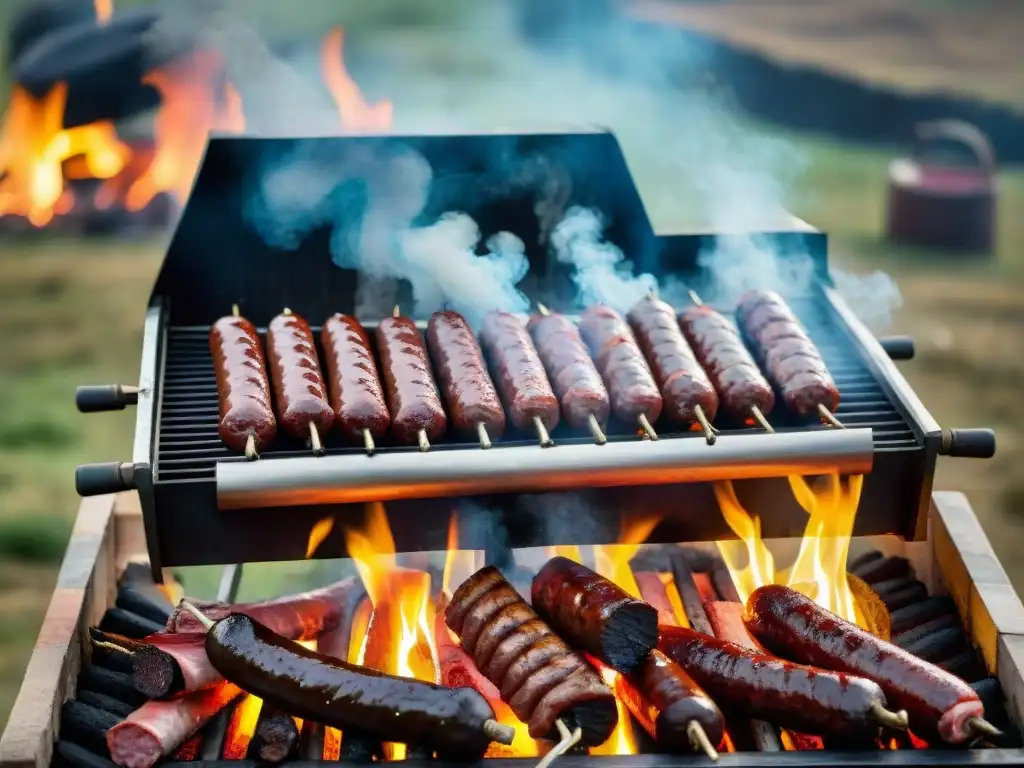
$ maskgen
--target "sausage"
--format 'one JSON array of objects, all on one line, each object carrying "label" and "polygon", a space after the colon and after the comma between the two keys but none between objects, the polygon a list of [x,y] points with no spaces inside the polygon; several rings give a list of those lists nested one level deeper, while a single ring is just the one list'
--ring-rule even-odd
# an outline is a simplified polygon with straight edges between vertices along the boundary
[{"label": "sausage", "polygon": [[768,650],[779,655],[853,675],[858,675],[877,682],[893,705],[907,710],[912,731],[921,735],[937,733],[947,743],[958,744],[971,738],[987,725],[977,722],[984,718],[984,707],[979,697],[966,682],[831,613],[797,591],[781,586],[767,586],[754,591],[748,599],[744,617],[747,628]]},{"label": "sausage", "polygon": [[592,747],[607,740],[618,722],[614,695],[583,657],[569,648],[537,615],[495,567],[487,566],[471,576],[454,593],[445,615],[447,626],[460,637],[463,647],[472,657],[476,665],[501,692],[502,697],[521,721],[527,724],[532,738],[552,738],[556,732],[555,721],[562,720],[571,731],[578,727],[582,732],[581,744]]},{"label": "sausage", "polygon": [[588,652],[617,671],[628,672],[638,665],[657,644],[658,632],[658,614],[655,608],[633,597],[601,575],[565,557],[553,557],[539,571],[532,582],[531,599],[534,609],[558,634],[574,646]]},{"label": "sausage", "polygon": [[278,417],[282,427],[292,437],[300,439],[311,437],[314,451],[321,452],[320,439],[327,434],[334,422],[334,412],[329,403],[312,332],[307,322],[299,316],[286,311],[273,319],[268,326],[267,337],[268,355]]},{"label": "sausage", "polygon": [[725,316],[704,304],[682,310],[677,316],[680,328],[718,394],[720,407],[734,419],[745,422],[750,420],[752,408],[756,408],[766,417],[774,407],[775,396],[771,386],[762,374],[735,327]]},{"label": "sausage", "polygon": [[664,406],[663,414],[672,421],[685,426],[699,422],[698,407],[708,422],[714,421],[718,408],[718,396],[681,331],[671,306],[653,296],[648,296],[637,303],[627,315],[628,321],[651,368],[662,395]]},{"label": "sausage", "polygon": [[559,403],[553,391],[542,363],[525,324],[515,315],[503,312],[492,312],[486,317],[481,330],[481,340],[494,369],[496,382],[512,423],[518,429],[535,430],[535,419],[539,419],[547,431],[554,430],[559,423]]},{"label": "sausage", "polygon": [[429,448],[429,441],[440,439],[447,427],[447,420],[432,373],[421,335],[413,320],[397,315],[381,320],[377,329],[377,347],[380,355],[392,422],[391,431],[396,442],[405,445],[419,444],[422,450]]},{"label": "sausage", "polygon": [[506,424],[505,414],[475,336],[463,316],[454,311],[435,312],[428,323],[427,342],[430,353],[440,377],[451,420],[456,429],[465,433],[475,433],[482,428],[488,437],[496,438],[503,434]]},{"label": "sausage", "polygon": [[881,688],[875,683],[862,678],[804,666],[750,651],[734,644],[683,627],[662,627],[659,649],[683,668],[720,707],[739,716],[767,721],[782,727],[806,733],[869,741],[877,737],[879,730],[878,712],[884,712],[886,700]]},{"label": "sausage", "polygon": [[646,361],[627,322],[619,313],[607,306],[596,305],[585,310],[580,319],[579,330],[590,351],[610,395],[612,411],[618,419],[628,424],[634,424],[643,417],[650,424],[656,422],[662,411],[663,400]]},{"label": "sausage", "polygon": [[220,686],[166,701],[149,701],[106,732],[106,739],[112,762],[124,768],[150,768],[163,758],[171,754],[225,706],[241,694],[241,690],[233,684],[224,683]]},{"label": "sausage", "polygon": [[581,337],[578,329],[568,318],[559,314],[537,314],[530,317],[528,328],[560,404],[564,418],[570,426],[577,429],[589,426],[591,418],[601,425],[606,421],[610,412],[610,405],[608,393]]},{"label": "sausage", "polygon": [[450,688],[436,684],[392,676],[317,653],[276,634],[244,614],[233,614],[213,624],[207,632],[205,646],[210,660],[226,679],[293,715],[336,728],[354,730],[365,736],[387,742],[411,743],[433,748],[451,758],[468,759],[482,756],[494,735],[511,741],[510,730],[494,722],[494,713],[482,695],[471,688]]},{"label": "sausage", "polygon": [[216,377],[220,416],[218,431],[222,441],[231,449],[253,457],[269,445],[276,435],[277,423],[271,404],[271,393],[266,371],[265,360],[258,332],[251,322],[239,316],[228,316],[217,320],[212,326],[208,337]]},{"label": "sausage", "polygon": [[151,699],[162,699],[173,694],[186,693],[204,689],[223,683],[223,679],[210,663],[205,652],[202,635],[196,633],[178,634],[156,633],[133,645],[131,654],[132,678],[134,687]]},{"label": "sausage", "polygon": [[[337,312],[326,320],[322,329],[321,338],[329,384],[330,403],[343,436],[350,442],[362,442],[372,451],[373,440],[383,438],[390,424],[390,418],[368,335],[357,319]],[[367,444],[367,432],[371,440]]]},{"label": "sausage", "polygon": [[759,358],[769,379],[779,391],[787,407],[804,418],[816,416],[821,405],[832,413],[839,407],[840,393],[818,350],[791,309],[780,295],[774,292],[750,291],[742,296],[737,307],[737,319]]},{"label": "sausage", "polygon": [[618,676],[615,687],[617,693],[630,712],[662,750],[674,753],[703,749],[693,723],[699,725],[712,748],[720,747],[725,731],[724,717],[717,706],[681,667],[655,648],[632,673]]}]

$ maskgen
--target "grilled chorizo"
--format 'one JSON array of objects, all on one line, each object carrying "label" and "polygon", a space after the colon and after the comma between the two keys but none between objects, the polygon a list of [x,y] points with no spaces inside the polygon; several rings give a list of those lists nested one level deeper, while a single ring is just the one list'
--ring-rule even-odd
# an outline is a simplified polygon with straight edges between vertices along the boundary
[{"label": "grilled chorizo", "polygon": [[466,433],[475,433],[483,426],[488,437],[500,437],[505,430],[506,422],[503,408],[488,371],[475,336],[463,316],[453,311],[435,312],[430,319],[427,330],[427,345],[441,380],[442,388],[452,423],[457,430]]},{"label": "grilled chorizo", "polygon": [[605,742],[617,723],[617,711],[613,694],[583,657],[569,648],[535,613],[495,567],[488,566],[477,572],[457,589],[446,611],[447,626],[460,637],[463,647],[472,657],[476,665],[499,690],[517,717],[528,725],[532,738],[551,738],[556,731],[555,722],[560,719],[572,730],[578,727],[582,732],[581,744],[591,746]]},{"label": "grilled chorizo", "polygon": [[390,418],[368,335],[356,318],[338,313],[328,318],[322,328],[321,338],[330,388],[330,403],[343,436],[351,442],[366,442],[366,432],[375,440],[384,436],[390,424]]},{"label": "grilled chorizo", "polygon": [[421,334],[412,319],[398,315],[396,307],[396,315],[382,320],[377,329],[377,342],[392,420],[392,433],[396,442],[406,445],[420,444],[421,449],[429,449],[429,441],[440,439],[447,427],[447,420],[431,370]]},{"label": "grilled chorizo", "polygon": [[268,354],[278,416],[282,428],[293,437],[301,439],[317,433],[313,438],[314,450],[318,447],[319,439],[329,431],[334,421],[334,412],[329,403],[312,332],[307,322],[301,317],[286,311],[273,319],[268,327],[267,338]]},{"label": "grilled chorizo", "polygon": [[271,395],[263,351],[257,330],[249,320],[238,316],[226,316],[213,323],[210,331],[209,342],[217,383],[220,418],[217,429],[223,442],[233,450],[253,455],[271,443],[276,434],[277,423],[271,404]]}]

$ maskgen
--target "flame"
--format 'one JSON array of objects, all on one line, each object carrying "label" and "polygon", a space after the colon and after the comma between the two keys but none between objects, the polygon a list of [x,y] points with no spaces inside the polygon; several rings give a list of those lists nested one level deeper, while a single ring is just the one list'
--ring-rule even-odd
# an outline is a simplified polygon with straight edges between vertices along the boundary
[{"label": "flame", "polygon": [[467,579],[483,565],[483,552],[476,550],[459,550],[459,525],[457,515],[452,511],[449,520],[446,547],[446,555],[442,578],[442,590],[446,595],[451,596],[458,585]]},{"label": "flame", "polygon": [[582,563],[583,559],[581,551],[579,547],[575,545],[558,545],[545,548],[545,552],[548,558],[560,557],[564,557],[577,563]]},{"label": "flame", "polygon": [[250,694],[245,694],[233,713],[227,730],[223,752],[223,760],[243,760],[246,756],[247,750],[256,728],[263,702],[260,698]]},{"label": "flame", "polygon": [[659,575],[664,585],[668,600],[673,610],[674,615],[680,626],[687,628],[691,627],[689,620],[684,607],[678,590],[675,585],[674,574],[667,572],[662,572]]},{"label": "flame", "polygon": [[106,24],[111,18],[114,11],[114,0],[94,0],[94,5],[97,23],[101,25]]},{"label": "flame", "polygon": [[316,522],[311,529],[307,545],[306,558],[310,560],[320,546],[333,530],[335,522],[333,516],[328,516]]},{"label": "flame", "polygon": [[740,541],[719,543],[719,550],[732,576],[741,599],[745,600],[754,589],[767,584],[785,584],[804,593],[823,607],[846,619],[865,627],[865,620],[850,589],[846,574],[846,563],[863,481],[862,476],[856,475],[844,479],[835,473],[827,477],[822,490],[814,489],[800,477],[790,477],[790,484],[798,503],[808,512],[809,518],[796,560],[788,571],[776,571],[773,557],[761,538],[760,521],[744,510],[730,481],[721,481],[714,486],[717,501],[727,522]]},{"label": "flame", "polygon": [[343,60],[344,30],[340,27],[333,27],[323,38],[321,50],[321,64],[322,78],[337,107],[342,128],[347,132],[366,132],[370,133],[388,130],[392,125],[393,106],[390,101],[381,101],[371,105],[367,103],[360,89],[348,72]]}]

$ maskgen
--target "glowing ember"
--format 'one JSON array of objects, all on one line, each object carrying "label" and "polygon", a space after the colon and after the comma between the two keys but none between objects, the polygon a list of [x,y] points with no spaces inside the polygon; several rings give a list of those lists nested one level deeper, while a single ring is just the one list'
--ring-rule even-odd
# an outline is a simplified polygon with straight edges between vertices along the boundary
[{"label": "glowing ember", "polygon": [[344,30],[340,27],[333,27],[322,40],[321,59],[322,78],[337,107],[342,128],[347,132],[375,132],[388,130],[392,125],[393,105],[388,101],[382,101],[372,105],[367,103],[359,87],[351,77],[344,64],[343,57]]},{"label": "glowing ember", "polygon": [[246,693],[234,711],[226,732],[225,743],[223,751],[223,760],[241,760],[245,758],[249,744],[254,734],[262,704],[262,699]]},{"label": "glowing ember", "polygon": [[316,551],[333,530],[335,522],[333,516],[328,516],[316,522],[312,528],[309,537],[307,545],[306,559],[312,558]]},{"label": "glowing ember", "polygon": [[108,22],[112,16],[114,11],[114,0],[94,0],[94,4],[97,22],[102,25]]}]

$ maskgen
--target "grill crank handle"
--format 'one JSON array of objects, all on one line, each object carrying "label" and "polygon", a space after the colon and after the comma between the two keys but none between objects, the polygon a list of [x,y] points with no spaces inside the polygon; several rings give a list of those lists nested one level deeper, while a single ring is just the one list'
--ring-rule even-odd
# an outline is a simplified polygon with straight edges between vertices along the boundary
[{"label": "grill crank handle", "polygon": [[890,358],[895,361],[902,361],[914,359],[915,354],[915,347],[913,339],[909,336],[888,336],[877,339],[879,343]]},{"label": "grill crank handle", "polygon": [[975,428],[973,429],[943,429],[941,435],[941,443],[938,451],[940,455],[956,457],[977,458],[983,459],[992,458],[996,451],[996,439],[992,429]]},{"label": "grill crank handle", "polygon": [[86,497],[110,494],[135,489],[135,465],[131,463],[114,462],[78,465],[75,472],[75,485],[77,493],[82,497]]},{"label": "grill crank handle", "polygon": [[89,413],[122,410],[128,405],[134,405],[138,403],[139,387],[118,384],[87,386],[79,386],[76,391],[76,404],[80,413]]}]

